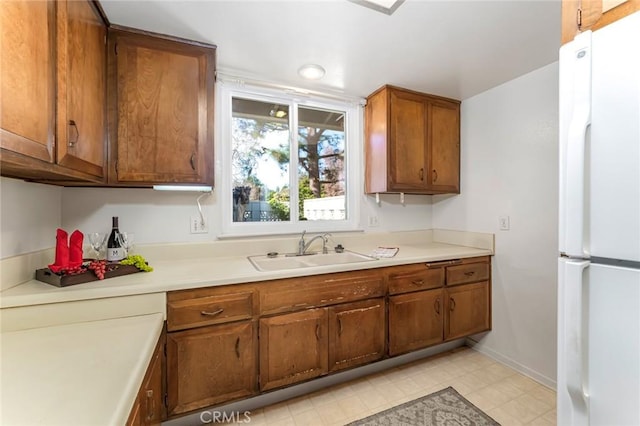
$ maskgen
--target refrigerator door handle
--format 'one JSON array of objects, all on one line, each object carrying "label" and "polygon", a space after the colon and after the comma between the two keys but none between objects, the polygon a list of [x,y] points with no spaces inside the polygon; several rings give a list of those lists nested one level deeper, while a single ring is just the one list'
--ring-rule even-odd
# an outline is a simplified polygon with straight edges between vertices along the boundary
[{"label": "refrigerator door handle", "polygon": [[585,202],[585,186],[586,182],[585,167],[585,154],[587,134],[591,121],[591,31],[586,31],[575,38],[570,52],[572,64],[570,72],[563,76],[562,85],[567,85],[570,93],[565,100],[571,102],[569,117],[561,117],[561,121],[568,120],[565,124],[561,122],[561,126],[566,126],[566,132],[561,131],[561,152],[560,175],[561,182],[560,217],[560,245],[561,251],[571,256],[580,257],[585,257],[589,255],[585,247],[585,218],[588,206]]},{"label": "refrigerator door handle", "polygon": [[586,356],[588,348],[588,333],[585,326],[586,317],[583,302],[584,282],[583,278],[584,272],[590,265],[590,261],[574,261],[570,260],[565,262],[564,302],[565,306],[564,331],[564,349],[566,360],[566,386],[571,399],[574,410],[574,424],[588,424],[589,395],[588,390]]}]

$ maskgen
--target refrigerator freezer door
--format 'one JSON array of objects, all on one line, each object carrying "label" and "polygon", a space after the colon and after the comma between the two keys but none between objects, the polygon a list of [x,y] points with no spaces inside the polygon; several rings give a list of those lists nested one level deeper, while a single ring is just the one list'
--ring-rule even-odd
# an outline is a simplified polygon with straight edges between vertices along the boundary
[{"label": "refrigerator freezer door", "polygon": [[592,94],[590,146],[587,147],[588,172],[587,190],[589,188],[587,218],[588,250],[591,256],[640,262],[640,11],[613,24],[592,33]]},{"label": "refrigerator freezer door", "polygon": [[590,395],[589,420],[591,426],[610,425],[640,425],[640,270],[593,264],[588,269],[588,386]]},{"label": "refrigerator freezer door", "polygon": [[559,134],[560,144],[559,169],[559,251],[573,257],[583,257],[588,255],[585,245],[585,183],[586,179],[585,170],[586,161],[585,152],[587,141],[587,134],[591,119],[591,31],[586,31],[576,37],[574,41],[562,46],[560,50],[559,90],[560,99],[559,112]]}]

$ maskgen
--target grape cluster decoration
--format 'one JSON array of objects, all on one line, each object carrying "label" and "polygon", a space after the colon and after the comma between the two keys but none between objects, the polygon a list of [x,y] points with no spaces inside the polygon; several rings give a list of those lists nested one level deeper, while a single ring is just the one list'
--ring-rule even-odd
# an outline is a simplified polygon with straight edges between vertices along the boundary
[{"label": "grape cluster decoration", "polygon": [[120,261],[120,264],[127,265],[133,265],[137,268],[142,271],[149,272],[153,271],[153,267],[149,266],[143,256],[139,255],[131,255],[126,258]]}]

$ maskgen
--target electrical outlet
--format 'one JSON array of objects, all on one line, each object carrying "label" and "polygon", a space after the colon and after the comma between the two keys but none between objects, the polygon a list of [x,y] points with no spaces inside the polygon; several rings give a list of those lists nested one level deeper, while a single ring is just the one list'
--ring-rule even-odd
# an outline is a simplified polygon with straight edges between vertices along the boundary
[{"label": "electrical outlet", "polygon": [[509,216],[500,216],[499,219],[499,229],[501,230],[508,231],[510,228],[510,220]]},{"label": "electrical outlet", "polygon": [[370,215],[368,218],[368,226],[371,227],[375,227],[379,226],[379,222],[378,217],[377,215]]},{"label": "electrical outlet", "polygon": [[201,218],[198,214],[197,216],[192,216],[190,219],[190,230],[191,234],[208,233],[208,227],[206,223],[202,223]]}]

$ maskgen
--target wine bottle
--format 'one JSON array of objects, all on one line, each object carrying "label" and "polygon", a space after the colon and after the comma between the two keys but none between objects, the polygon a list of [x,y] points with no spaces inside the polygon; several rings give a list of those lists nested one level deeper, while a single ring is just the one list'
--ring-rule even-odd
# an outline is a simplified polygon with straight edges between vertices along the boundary
[{"label": "wine bottle", "polygon": [[112,229],[107,242],[107,261],[111,262],[115,262],[124,259],[124,249],[121,245],[121,239],[119,235],[118,222],[118,217],[112,217]]}]

